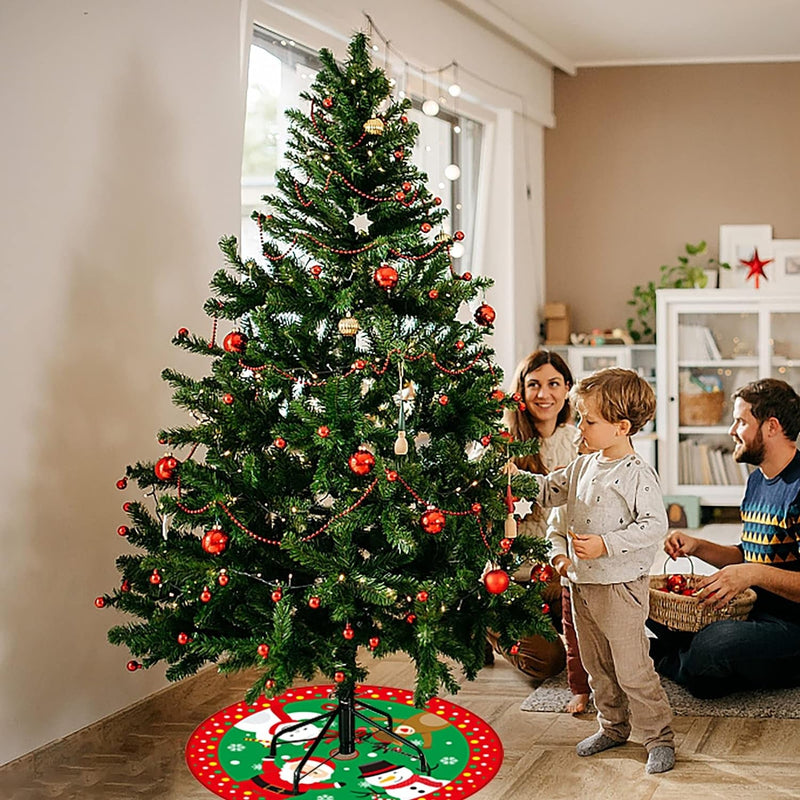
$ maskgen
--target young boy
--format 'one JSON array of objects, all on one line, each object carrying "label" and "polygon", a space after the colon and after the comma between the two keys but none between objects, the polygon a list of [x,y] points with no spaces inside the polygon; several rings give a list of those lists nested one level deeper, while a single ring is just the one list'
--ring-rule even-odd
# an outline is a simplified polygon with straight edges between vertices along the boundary
[{"label": "young boy", "polygon": [[648,774],[672,770],[675,759],[671,709],[649,655],[645,624],[648,614],[649,574],[656,552],[667,531],[667,520],[658,479],[653,469],[636,454],[630,438],[655,415],[655,397],[649,383],[631,370],[613,368],[602,370],[580,381],[574,389],[580,421],[579,428],[585,449],[594,451],[547,475],[535,475],[540,490],[536,501],[545,507],[566,505],[569,534],[554,538],[552,565],[571,582],[573,614],[581,657],[590,679],[601,729],[575,746],[578,756],[589,756],[625,743],[633,725],[644,734]]}]

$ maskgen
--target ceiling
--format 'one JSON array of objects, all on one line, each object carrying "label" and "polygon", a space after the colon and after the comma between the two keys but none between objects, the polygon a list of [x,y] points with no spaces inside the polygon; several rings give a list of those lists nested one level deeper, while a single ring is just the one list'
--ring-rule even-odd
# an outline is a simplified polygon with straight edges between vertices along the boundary
[{"label": "ceiling", "polygon": [[572,74],[578,67],[592,66],[800,60],[800,0],[450,0],[457,6],[482,22],[552,64]]}]

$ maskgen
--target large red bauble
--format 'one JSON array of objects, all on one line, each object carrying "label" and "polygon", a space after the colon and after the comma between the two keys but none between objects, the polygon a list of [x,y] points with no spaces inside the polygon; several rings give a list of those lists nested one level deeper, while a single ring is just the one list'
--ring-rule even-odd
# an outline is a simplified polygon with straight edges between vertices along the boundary
[{"label": "large red bauble", "polygon": [[423,528],[428,534],[436,534],[441,532],[444,528],[446,520],[445,515],[439,510],[434,508],[427,511],[423,514],[420,521]]},{"label": "large red bauble", "polygon": [[155,474],[158,479],[166,481],[171,479],[179,463],[173,456],[167,455],[157,461],[154,467]]},{"label": "large red bauble", "polygon": [[241,354],[245,351],[248,340],[246,335],[238,331],[233,331],[226,336],[223,341],[223,347],[226,352]]},{"label": "large red bauble", "polygon": [[684,575],[674,574],[667,577],[666,582],[667,588],[674,593],[682,593],[687,587],[687,581]]},{"label": "large red bauble", "polygon": [[496,313],[494,309],[486,303],[482,303],[475,312],[474,317],[475,321],[480,325],[484,326],[488,326],[492,324],[496,317]]},{"label": "large red bauble", "polygon": [[503,569],[495,569],[488,572],[484,577],[484,583],[488,591],[493,594],[501,594],[508,588],[510,581],[508,574]]},{"label": "large red bauble", "polygon": [[349,458],[348,464],[350,468],[356,475],[363,476],[369,474],[375,465],[375,458],[368,450],[359,450]]},{"label": "large red bauble", "polygon": [[213,528],[205,533],[202,539],[201,544],[204,551],[212,555],[217,555],[221,553],[226,549],[229,538],[228,534],[217,528]]},{"label": "large red bauble", "polygon": [[398,282],[399,277],[396,269],[388,265],[383,265],[376,269],[373,276],[375,283],[380,287],[386,290],[392,289]]}]

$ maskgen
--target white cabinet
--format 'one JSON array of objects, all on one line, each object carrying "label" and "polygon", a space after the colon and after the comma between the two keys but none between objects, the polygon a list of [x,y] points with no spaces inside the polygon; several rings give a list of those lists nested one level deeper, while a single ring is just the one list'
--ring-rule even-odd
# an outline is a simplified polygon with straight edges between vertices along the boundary
[{"label": "white cabinet", "polygon": [[[600,345],[590,346],[578,345],[576,346],[551,346],[547,348],[560,354],[567,362],[576,382],[582,378],[600,369],[611,367],[618,367],[635,370],[649,381],[655,389],[656,373],[656,345]],[[634,445],[638,453],[652,466],[656,468],[656,436],[651,422],[645,429],[634,437]]]},{"label": "white cabinet", "polygon": [[733,444],[728,432],[732,419],[731,393],[740,386],[758,378],[773,377],[785,380],[797,390],[800,385],[800,295],[778,295],[765,290],[678,290],[658,290],[657,297],[657,371],[658,391],[657,430],[660,478],[665,495],[696,495],[704,506],[738,506],[741,500],[749,467],[734,462],[732,456]]}]

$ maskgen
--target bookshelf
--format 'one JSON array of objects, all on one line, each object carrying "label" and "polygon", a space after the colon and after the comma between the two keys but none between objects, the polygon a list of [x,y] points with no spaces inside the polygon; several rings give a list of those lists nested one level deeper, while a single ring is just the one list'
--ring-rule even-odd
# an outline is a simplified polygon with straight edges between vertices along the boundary
[{"label": "bookshelf", "polygon": [[657,434],[660,476],[665,495],[696,495],[705,506],[739,506],[749,468],[732,460],[732,441],[728,432],[732,419],[731,392],[745,383],[763,377],[781,378],[800,390],[800,339],[796,332],[800,327],[800,294],[776,294],[767,290],[743,289],[659,290],[657,294],[657,341],[656,370],[658,386]]}]

